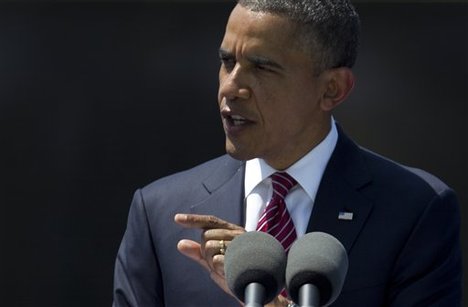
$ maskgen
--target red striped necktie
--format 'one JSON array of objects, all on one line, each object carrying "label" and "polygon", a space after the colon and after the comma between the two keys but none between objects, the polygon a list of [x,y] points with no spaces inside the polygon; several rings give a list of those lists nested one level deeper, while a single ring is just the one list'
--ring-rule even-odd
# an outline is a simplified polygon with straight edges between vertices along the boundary
[{"label": "red striped necktie", "polygon": [[293,242],[296,240],[297,236],[293,221],[288,211],[284,200],[290,189],[296,185],[297,181],[288,174],[284,172],[277,172],[270,176],[272,181],[273,193],[272,197],[259,220],[257,226],[257,231],[267,232],[276,238],[283,246],[286,252],[288,252]]}]

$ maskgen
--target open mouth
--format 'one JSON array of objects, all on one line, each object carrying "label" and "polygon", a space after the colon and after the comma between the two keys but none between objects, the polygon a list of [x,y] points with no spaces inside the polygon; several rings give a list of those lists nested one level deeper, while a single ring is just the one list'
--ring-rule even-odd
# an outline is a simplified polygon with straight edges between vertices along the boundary
[{"label": "open mouth", "polygon": [[240,126],[245,124],[248,123],[248,120],[241,116],[237,115],[233,115],[231,116],[227,116],[227,120],[234,126]]},{"label": "open mouth", "polygon": [[225,107],[221,109],[221,113],[226,131],[231,133],[235,133],[239,132],[244,129],[243,128],[255,123],[251,120],[241,115],[237,112],[232,111],[229,107]]}]

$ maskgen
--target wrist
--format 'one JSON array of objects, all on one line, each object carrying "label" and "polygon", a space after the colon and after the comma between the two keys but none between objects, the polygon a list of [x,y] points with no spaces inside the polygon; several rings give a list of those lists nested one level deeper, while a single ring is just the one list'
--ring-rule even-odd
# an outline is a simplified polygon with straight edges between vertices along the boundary
[{"label": "wrist", "polygon": [[300,307],[292,301],[281,295],[278,295],[273,301],[266,305],[264,306],[267,307]]}]

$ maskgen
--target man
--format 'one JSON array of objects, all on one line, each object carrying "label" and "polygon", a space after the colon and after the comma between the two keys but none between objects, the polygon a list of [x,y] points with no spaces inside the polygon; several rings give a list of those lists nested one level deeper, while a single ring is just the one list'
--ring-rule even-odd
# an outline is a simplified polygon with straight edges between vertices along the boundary
[{"label": "man", "polygon": [[[346,0],[324,1],[240,0],[230,15],[219,53],[221,61],[218,100],[226,138],[227,155],[191,169],[156,181],[136,193],[130,210],[128,226],[116,260],[114,306],[240,306],[226,285],[224,277],[224,252],[232,239],[243,232],[260,229],[259,222],[275,190],[272,174],[280,172],[280,176],[290,176],[296,184],[285,197],[284,201],[294,226],[294,237],[313,231],[322,231],[337,237],[346,248],[349,259],[349,269],[342,292],[333,306],[459,306],[461,297],[461,256],[459,238],[459,208],[453,191],[429,173],[399,165],[355,145],[333,121],[332,110],[345,100],[353,87],[354,79],[351,69],[355,61],[359,26],[358,16]],[[287,306],[292,301],[280,294],[267,306]]]}]

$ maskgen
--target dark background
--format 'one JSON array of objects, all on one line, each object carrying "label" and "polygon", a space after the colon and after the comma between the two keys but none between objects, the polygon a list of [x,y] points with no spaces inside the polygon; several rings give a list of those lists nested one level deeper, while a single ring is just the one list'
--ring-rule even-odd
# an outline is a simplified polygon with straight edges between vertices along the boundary
[{"label": "dark background", "polygon": [[[110,306],[114,259],[125,228],[127,214],[133,191],[159,177],[190,167],[224,152],[224,140],[216,105],[218,59],[217,50],[232,3],[218,3],[92,2],[53,2],[38,3],[0,2],[0,301],[2,306]],[[357,3],[363,25],[362,46],[356,67],[357,83],[353,95],[338,111],[336,117],[342,125],[360,144],[400,162],[425,169],[440,177],[457,191],[461,202],[463,218],[463,243],[466,252],[468,189],[468,110],[468,5],[435,3],[401,4]]]}]

